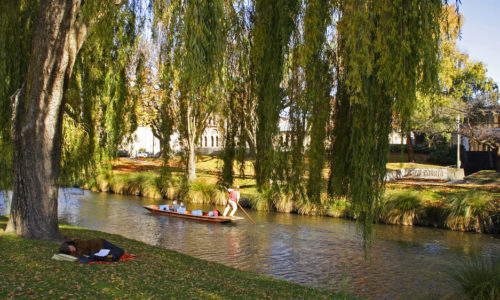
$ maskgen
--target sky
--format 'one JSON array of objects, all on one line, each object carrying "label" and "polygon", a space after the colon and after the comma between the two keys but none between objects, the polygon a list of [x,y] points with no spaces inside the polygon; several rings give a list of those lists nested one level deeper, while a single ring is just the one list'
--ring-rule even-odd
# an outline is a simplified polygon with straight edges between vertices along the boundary
[{"label": "sky", "polygon": [[465,17],[465,22],[462,28],[461,39],[458,43],[459,49],[463,52],[468,53],[471,60],[483,62],[486,66],[487,70],[487,76],[492,78],[495,82],[500,83],[500,0],[461,0],[461,4],[458,11]]}]

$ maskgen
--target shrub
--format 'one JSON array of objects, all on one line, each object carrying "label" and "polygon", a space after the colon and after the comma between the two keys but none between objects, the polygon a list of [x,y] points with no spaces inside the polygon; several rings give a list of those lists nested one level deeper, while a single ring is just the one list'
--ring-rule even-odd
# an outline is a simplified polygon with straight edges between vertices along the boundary
[{"label": "shrub", "polygon": [[342,217],[346,217],[353,218],[353,216],[350,210],[351,204],[345,197],[341,197],[343,198],[339,198],[329,199],[327,204],[325,204],[326,208],[326,215],[333,217],[339,218]]},{"label": "shrub", "polygon": [[484,192],[474,191],[470,191],[465,193],[452,196],[447,202],[449,213],[445,223],[446,226],[453,230],[466,231],[474,231],[486,233],[491,233],[495,232],[495,224],[492,218],[495,209],[494,198],[490,195]]},{"label": "shrub", "polygon": [[[457,145],[451,146],[446,143],[441,143],[430,149],[429,156],[427,160],[428,162],[437,164],[442,165],[452,165],[456,164],[457,160]],[[460,150],[461,156],[461,161],[464,161],[465,148],[462,145]]]},{"label": "shrub", "polygon": [[260,211],[269,211],[273,210],[273,201],[274,197],[278,196],[278,193],[269,188],[261,192],[256,192],[251,196],[249,200],[252,207],[253,208]]},{"label": "shrub", "polygon": [[390,149],[390,152],[397,153],[402,152],[406,152],[407,150],[407,149],[406,145],[398,144],[391,144],[389,145]]},{"label": "shrub", "polygon": [[[404,145],[398,144],[391,144],[389,145],[390,149],[390,152],[396,153],[405,152],[405,153],[408,152],[407,145],[403,144]],[[428,146],[424,144],[418,144],[413,147],[413,152],[416,153],[425,154],[429,154],[430,150]]]},{"label": "shrub", "polygon": [[394,192],[386,195],[383,199],[380,208],[380,213],[379,213],[381,221],[389,224],[410,225],[414,225],[418,220],[423,211],[422,201],[420,195],[416,192],[400,191],[402,192]]},{"label": "shrub", "polygon": [[500,257],[475,257],[464,261],[449,272],[456,290],[456,296],[465,299],[500,299]]},{"label": "shrub", "polygon": [[295,204],[294,197],[293,193],[289,192],[280,192],[282,193],[277,193],[273,199],[273,205],[276,210],[276,211],[280,212],[289,213],[295,211]]},{"label": "shrub", "polygon": [[107,173],[103,173],[97,176],[95,180],[95,186],[92,186],[91,184],[91,189],[94,188],[99,191],[104,192],[109,192],[111,188],[110,187],[110,183],[112,179],[112,175],[110,173],[106,172]]},{"label": "shrub", "polygon": [[152,172],[138,172],[140,173],[120,174],[116,174],[111,177],[109,184],[109,189],[117,194],[123,194],[141,196],[145,197],[158,199],[163,197],[160,191],[159,186],[159,177],[156,173]]},{"label": "shrub", "polygon": [[194,180],[189,182],[182,182],[179,193],[180,198],[184,201],[188,203],[202,203],[222,205],[226,205],[226,192],[222,189],[215,185],[211,184],[198,180]]}]

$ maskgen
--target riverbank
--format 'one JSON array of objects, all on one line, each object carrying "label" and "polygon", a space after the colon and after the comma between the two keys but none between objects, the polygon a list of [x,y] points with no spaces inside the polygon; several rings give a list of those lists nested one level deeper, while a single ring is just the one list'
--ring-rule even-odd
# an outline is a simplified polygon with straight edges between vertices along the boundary
[{"label": "riverbank", "polygon": [[[470,231],[484,233],[500,233],[500,174],[493,171],[484,171],[468,177],[461,183],[415,182],[404,182],[388,183],[380,204],[378,222],[391,225],[423,226],[462,231]],[[94,184],[87,184],[82,187],[94,191],[139,196],[157,199],[181,199],[186,203],[201,203],[213,205],[226,205],[227,192],[217,184],[218,176],[217,171],[220,163],[217,158],[206,156],[198,161],[198,179],[188,184],[183,181],[183,170],[177,165],[172,166],[170,176],[167,180],[160,178],[161,162],[150,159],[133,160],[129,159],[120,159],[113,161],[113,168],[111,172],[98,176]],[[314,204],[293,200],[293,195],[276,193],[260,194],[255,187],[255,179],[250,174],[250,166],[248,166],[245,177],[235,177],[235,185],[243,186],[241,205],[255,209],[307,215],[316,215],[340,218],[355,219],[355,215],[350,209],[350,203],[344,199],[327,199],[325,191],[322,197],[322,203]],[[429,165],[392,163],[387,166],[393,169],[398,166],[413,167],[430,167]]]},{"label": "riverbank", "polygon": [[[125,298],[166,298],[191,299],[355,299],[355,297],[340,293],[303,286],[282,280],[275,279],[249,272],[242,271],[216,263],[198,259],[173,251],[149,245],[117,235],[61,224],[61,233],[68,238],[103,238],[124,248],[126,252],[136,254],[138,259],[125,262],[99,265],[89,265],[51,260],[52,255],[57,252],[58,243],[18,238],[10,235],[0,234],[0,272],[2,276],[0,283],[0,298],[16,297],[25,298],[38,298],[42,297],[88,299],[104,298],[108,299]],[[7,218],[0,216],[0,232],[6,227]]]}]

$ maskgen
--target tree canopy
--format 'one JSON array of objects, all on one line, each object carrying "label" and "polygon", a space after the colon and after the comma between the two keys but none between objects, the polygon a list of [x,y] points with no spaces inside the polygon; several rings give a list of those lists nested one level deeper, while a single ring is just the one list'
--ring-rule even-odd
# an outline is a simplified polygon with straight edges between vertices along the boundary
[{"label": "tree canopy", "polygon": [[[1,26],[0,33],[0,151],[3,176],[0,189],[14,187],[15,205],[9,228],[28,226],[16,225],[31,217],[22,210],[41,203],[50,203],[50,225],[33,218],[38,227],[57,226],[57,186],[90,179],[114,157],[120,144],[141,122],[151,125],[161,141],[164,161],[169,162],[169,138],[175,130],[180,134],[186,162],[186,179],[195,179],[195,155],[198,143],[210,117],[217,117],[224,136],[224,161],[222,183],[232,184],[234,161],[244,162],[247,150],[253,158],[258,190],[264,194],[269,191],[288,194],[292,199],[318,206],[327,198],[347,197],[363,227],[364,238],[369,238],[384,180],[391,123],[397,118],[406,130],[420,123],[426,113],[451,101],[458,106],[473,102],[481,96],[495,97],[494,83],[485,78],[484,67],[456,51],[455,42],[461,24],[454,8],[439,0],[408,1],[404,0],[351,0],[203,1],[199,0],[101,1],[23,1],[0,3]],[[23,137],[24,128],[38,126],[25,117],[25,107],[38,120],[48,120],[40,129],[41,137]],[[53,77],[53,92],[46,95],[33,76],[39,76],[47,82]],[[43,39],[35,24],[43,24],[48,33],[54,31],[60,39]],[[282,117],[288,119],[291,128],[281,137],[278,123]],[[45,74],[39,61],[54,61],[54,74]],[[42,163],[33,176],[21,170],[31,163]],[[36,184],[26,189],[21,182],[29,177]],[[38,200],[33,197],[36,188],[46,194]],[[22,145],[32,144],[41,148],[22,149]],[[42,233],[34,231],[26,236],[41,237]],[[270,208],[274,205],[272,192],[268,198]],[[331,171],[326,179],[325,166]]]}]

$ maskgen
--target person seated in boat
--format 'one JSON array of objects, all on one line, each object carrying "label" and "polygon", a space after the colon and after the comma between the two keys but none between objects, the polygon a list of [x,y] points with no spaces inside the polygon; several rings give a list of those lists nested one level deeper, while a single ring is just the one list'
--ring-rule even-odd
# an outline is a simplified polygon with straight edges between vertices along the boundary
[{"label": "person seated in boat", "polygon": [[184,201],[180,201],[179,207],[182,208],[184,208],[185,210],[186,207],[183,202]]},{"label": "person seated in boat", "polygon": [[239,186],[236,186],[235,189],[227,189],[229,193],[229,196],[227,204],[223,214],[223,216],[227,216],[227,212],[228,213],[230,208],[232,207],[232,210],[229,216],[234,216],[235,213],[237,209],[237,204],[240,198]]},{"label": "person seated in boat", "polygon": [[174,200],[172,205],[170,209],[172,211],[176,212],[179,207],[180,207],[177,201],[178,200]]},{"label": "person seated in boat", "polygon": [[80,258],[84,256],[86,260],[87,259],[98,261],[117,261],[125,253],[123,249],[111,243],[104,239],[96,238],[88,240],[79,239],[69,240],[62,243],[59,248],[59,253],[67,254],[73,256]]}]

